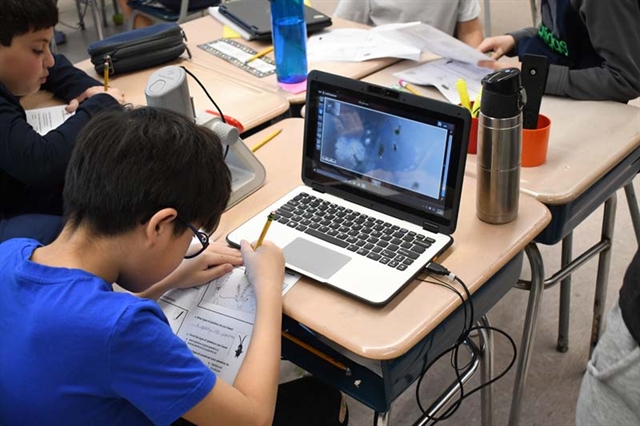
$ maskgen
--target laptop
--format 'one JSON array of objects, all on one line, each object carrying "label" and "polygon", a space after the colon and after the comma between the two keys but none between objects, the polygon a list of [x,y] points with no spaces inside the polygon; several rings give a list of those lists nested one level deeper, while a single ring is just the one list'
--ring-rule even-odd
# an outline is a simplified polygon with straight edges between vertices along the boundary
[{"label": "laptop", "polygon": [[[269,0],[237,0],[222,4],[218,8],[218,12],[249,33],[252,38],[258,40],[271,40],[271,25],[270,4]],[[308,34],[316,32],[333,24],[330,17],[317,10],[305,5],[304,8],[305,18]]]},{"label": "laptop", "polygon": [[453,242],[451,235],[456,227],[462,188],[471,118],[468,110],[454,105],[375,85],[314,70],[308,76],[302,167],[302,184],[229,234],[226,241],[237,247],[241,240],[256,241],[270,212],[275,213],[266,238],[283,248],[287,267],[343,292],[372,304],[385,304],[422,271],[426,264],[447,249]]}]

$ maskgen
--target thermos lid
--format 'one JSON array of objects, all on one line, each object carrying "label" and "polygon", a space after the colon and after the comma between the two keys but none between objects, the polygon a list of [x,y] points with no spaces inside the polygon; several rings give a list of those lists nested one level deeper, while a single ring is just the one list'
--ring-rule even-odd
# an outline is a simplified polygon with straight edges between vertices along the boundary
[{"label": "thermos lid", "polygon": [[508,68],[496,71],[484,77],[482,81],[483,90],[480,111],[486,116],[497,118],[503,118],[514,117],[520,113],[526,102],[526,93],[521,83],[520,70],[516,68]]}]

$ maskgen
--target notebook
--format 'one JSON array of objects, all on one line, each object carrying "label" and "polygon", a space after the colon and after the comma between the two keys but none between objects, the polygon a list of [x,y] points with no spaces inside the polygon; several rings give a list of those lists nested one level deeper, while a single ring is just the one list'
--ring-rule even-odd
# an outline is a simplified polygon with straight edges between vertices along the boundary
[{"label": "notebook", "polygon": [[[233,22],[249,33],[253,39],[262,40],[271,40],[271,28],[270,5],[268,0],[236,0],[227,3],[221,4],[218,9],[219,13]],[[308,34],[318,31],[332,24],[331,18],[323,13],[305,5],[305,18]]]},{"label": "notebook", "polygon": [[227,235],[227,242],[237,246],[241,240],[256,241],[270,212],[276,212],[266,238],[283,248],[287,267],[348,294],[373,304],[385,304],[420,273],[426,264],[447,249],[453,242],[451,235],[456,227],[462,187],[471,117],[469,112],[461,107],[375,85],[314,70],[308,76],[302,167],[302,184]]}]

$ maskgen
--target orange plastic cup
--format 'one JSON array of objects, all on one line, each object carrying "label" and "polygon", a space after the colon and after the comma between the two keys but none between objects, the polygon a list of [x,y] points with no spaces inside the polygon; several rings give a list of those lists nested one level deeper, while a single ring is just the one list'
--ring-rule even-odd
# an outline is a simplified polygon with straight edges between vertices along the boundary
[{"label": "orange plastic cup", "polygon": [[[478,117],[472,117],[469,136],[468,147],[467,153],[471,154],[477,154],[478,127]],[[470,101],[471,109],[473,109],[474,101]]]},{"label": "orange plastic cup", "polygon": [[546,116],[541,114],[538,116],[537,129],[523,129],[522,140],[522,154],[521,163],[522,167],[535,167],[543,164],[546,160],[549,141],[551,120]]}]

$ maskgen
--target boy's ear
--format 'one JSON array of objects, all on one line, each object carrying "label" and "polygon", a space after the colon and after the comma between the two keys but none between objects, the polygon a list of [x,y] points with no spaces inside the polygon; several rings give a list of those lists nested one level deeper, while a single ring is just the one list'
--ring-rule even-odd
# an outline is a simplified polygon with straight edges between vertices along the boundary
[{"label": "boy's ear", "polygon": [[159,241],[159,239],[169,236],[173,236],[173,230],[174,222],[177,217],[177,211],[172,208],[163,208],[155,213],[148,222],[143,225],[146,238],[149,243],[153,244]]}]

